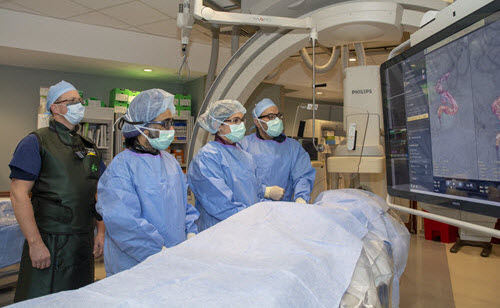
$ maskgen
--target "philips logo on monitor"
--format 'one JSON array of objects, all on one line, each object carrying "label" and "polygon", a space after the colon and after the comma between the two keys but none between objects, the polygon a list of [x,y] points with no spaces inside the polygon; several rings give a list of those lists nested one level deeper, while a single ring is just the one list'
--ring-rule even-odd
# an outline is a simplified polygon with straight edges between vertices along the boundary
[{"label": "philips logo on monitor", "polygon": [[371,94],[373,93],[372,89],[361,89],[357,90],[352,90],[352,94]]}]

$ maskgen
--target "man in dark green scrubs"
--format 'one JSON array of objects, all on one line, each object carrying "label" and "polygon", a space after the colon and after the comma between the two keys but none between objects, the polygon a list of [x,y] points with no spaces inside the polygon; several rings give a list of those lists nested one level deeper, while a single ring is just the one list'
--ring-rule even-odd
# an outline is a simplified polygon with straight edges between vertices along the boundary
[{"label": "man in dark green scrubs", "polygon": [[9,167],[11,168],[11,200],[17,220],[26,238],[22,255],[18,282],[14,301],[16,302],[65,290],[76,289],[94,282],[94,256],[102,255],[104,240],[104,223],[97,221],[98,232],[94,239],[94,229],[96,222],[95,202],[97,182],[105,167],[93,142],[77,134],[78,124],[83,118],[85,109],[78,92],[71,84],[62,81],[50,88],[47,98],[47,109],[52,115],[49,127],[36,130],[27,136],[18,144]]}]

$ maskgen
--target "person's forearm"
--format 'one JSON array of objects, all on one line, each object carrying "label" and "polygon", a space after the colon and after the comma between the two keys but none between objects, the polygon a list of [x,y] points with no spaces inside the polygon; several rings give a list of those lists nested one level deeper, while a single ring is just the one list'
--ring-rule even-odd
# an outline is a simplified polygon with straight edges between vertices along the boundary
[{"label": "person's forearm", "polygon": [[43,241],[38,230],[34,216],[33,208],[28,194],[21,192],[11,191],[11,200],[13,208],[16,218],[25,237],[29,245],[32,245]]},{"label": "person's forearm", "polygon": [[97,219],[96,223],[97,227],[97,233],[100,234],[104,234],[105,232],[105,226],[103,221],[98,221]]}]

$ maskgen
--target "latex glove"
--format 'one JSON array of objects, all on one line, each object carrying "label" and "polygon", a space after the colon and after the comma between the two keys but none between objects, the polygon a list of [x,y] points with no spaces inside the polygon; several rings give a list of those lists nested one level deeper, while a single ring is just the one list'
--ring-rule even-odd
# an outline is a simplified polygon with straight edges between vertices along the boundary
[{"label": "latex glove", "polygon": [[167,247],[163,246],[161,250],[162,251],[168,250],[167,249]]},{"label": "latex glove", "polygon": [[188,240],[196,235],[195,233],[189,233],[188,232],[187,237]]},{"label": "latex glove", "polygon": [[284,189],[278,186],[273,186],[269,187],[266,187],[264,197],[268,199],[271,199],[275,201],[278,201],[282,199],[284,195],[285,191]]},{"label": "latex glove", "polygon": [[298,198],[294,201],[297,203],[307,204],[306,200],[304,200],[304,199],[299,197],[300,198]]}]

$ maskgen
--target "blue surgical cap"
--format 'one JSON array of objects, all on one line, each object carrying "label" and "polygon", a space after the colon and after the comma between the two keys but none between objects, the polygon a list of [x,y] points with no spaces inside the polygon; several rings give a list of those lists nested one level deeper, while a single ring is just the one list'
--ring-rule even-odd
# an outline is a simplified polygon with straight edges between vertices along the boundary
[{"label": "blue surgical cap", "polygon": [[265,98],[258,103],[257,103],[253,111],[253,115],[255,119],[256,118],[262,115],[263,112],[267,109],[271,107],[276,106],[274,102],[270,99],[269,98]]},{"label": "blue surgical cap", "polygon": [[[160,89],[151,89],[142,92],[133,99],[124,117],[129,122],[143,122],[137,126],[142,126],[152,121],[157,117],[168,109],[172,112],[172,116],[176,112],[174,104],[174,95]],[[140,133],[133,124],[124,123],[122,130],[125,138],[129,138],[134,137],[140,134]]]},{"label": "blue surgical cap", "polygon": [[223,121],[237,113],[241,113],[245,114],[246,110],[240,102],[236,100],[228,99],[216,101],[210,104],[204,114],[200,115],[198,119],[198,122],[202,128],[213,134],[217,132],[220,126]]},{"label": "blue surgical cap", "polygon": [[76,88],[71,84],[63,80],[58,83],[57,84],[50,87],[48,92],[47,99],[46,109],[49,113],[50,111],[50,107],[61,95],[72,90],[76,90]]}]

